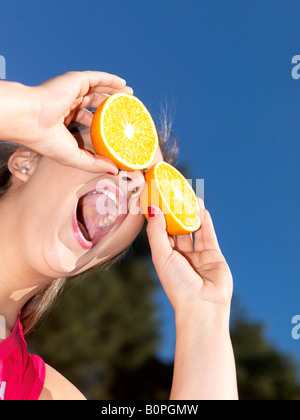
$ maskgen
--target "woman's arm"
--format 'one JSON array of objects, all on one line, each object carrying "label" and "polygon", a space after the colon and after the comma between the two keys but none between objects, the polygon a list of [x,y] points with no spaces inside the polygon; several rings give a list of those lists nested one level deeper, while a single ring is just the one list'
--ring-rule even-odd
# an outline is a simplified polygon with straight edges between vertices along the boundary
[{"label": "woman's arm", "polygon": [[175,400],[233,400],[238,399],[234,356],[229,332],[228,319],[227,315],[221,309],[220,311],[209,308],[197,311],[192,311],[179,321],[176,320],[176,342],[174,372],[172,389],[170,399]]},{"label": "woman's arm", "polygon": [[20,83],[4,81],[0,81],[0,140],[5,141],[18,142],[22,141],[26,142],[26,137],[37,128],[39,115],[39,106],[38,99],[31,87],[23,85]]},{"label": "woman's arm", "polygon": [[193,241],[191,235],[171,237],[166,233],[166,225],[164,215],[157,206],[154,205],[156,216],[149,219],[147,230],[154,265],[166,293],[175,311],[176,341],[173,383],[170,398],[177,400],[185,399],[206,400],[233,400],[238,398],[235,364],[229,331],[229,322],[232,293],[232,275],[223,255],[220,250],[210,215],[204,208],[203,202],[199,199],[202,224],[200,229],[196,232]]},{"label": "woman's arm", "polygon": [[53,159],[64,165],[77,167],[90,172],[108,171],[117,174],[118,170],[117,166],[107,159],[79,148],[76,140],[66,128],[73,119],[90,128],[93,115],[85,107],[98,107],[102,101],[106,99],[108,95],[118,92],[133,93],[132,89],[126,86],[126,81],[117,76],[102,72],[90,71],[82,72],[69,72],[53,78],[37,86],[31,87],[17,83],[4,81],[0,81],[0,140],[6,140],[21,144],[43,155]]}]

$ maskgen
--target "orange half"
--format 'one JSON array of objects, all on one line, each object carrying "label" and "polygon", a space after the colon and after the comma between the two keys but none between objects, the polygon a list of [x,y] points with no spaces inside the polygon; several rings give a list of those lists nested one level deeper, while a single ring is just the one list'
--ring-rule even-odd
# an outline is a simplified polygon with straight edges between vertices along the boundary
[{"label": "orange half", "polygon": [[145,174],[146,185],[141,195],[141,206],[146,218],[148,219],[148,205],[154,204],[159,205],[165,216],[168,235],[182,235],[197,231],[200,227],[201,223],[199,214],[200,210],[196,195],[186,178],[176,169],[171,165],[165,162],[158,162],[151,167]]},{"label": "orange half", "polygon": [[126,93],[116,93],[105,100],[97,109],[93,117],[91,128],[91,138],[94,149],[97,154],[104,156],[116,163],[119,168],[125,170],[141,170],[149,167],[154,160],[158,147],[158,137],[155,125],[149,112],[141,101],[134,96]]}]

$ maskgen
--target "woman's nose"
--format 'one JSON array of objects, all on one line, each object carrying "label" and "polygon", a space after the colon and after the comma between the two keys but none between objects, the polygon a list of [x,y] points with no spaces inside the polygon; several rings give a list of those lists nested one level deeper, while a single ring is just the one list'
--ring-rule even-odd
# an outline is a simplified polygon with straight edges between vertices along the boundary
[{"label": "woman's nose", "polygon": [[130,191],[132,195],[134,194],[139,195],[142,191],[145,185],[144,171],[124,171],[122,169],[119,173],[119,178],[121,182],[129,193]]}]

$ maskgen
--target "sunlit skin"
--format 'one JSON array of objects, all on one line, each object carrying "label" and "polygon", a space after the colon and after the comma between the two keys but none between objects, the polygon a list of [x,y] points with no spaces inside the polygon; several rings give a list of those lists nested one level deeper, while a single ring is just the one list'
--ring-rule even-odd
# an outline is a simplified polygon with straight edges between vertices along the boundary
[{"label": "sunlit skin", "polygon": [[[127,248],[134,240],[139,233],[144,223],[144,216],[140,209],[139,199],[145,184],[144,171],[120,171],[118,175],[112,175],[105,172],[93,173],[60,164],[49,158],[31,153],[21,151],[16,153],[9,159],[9,167],[12,173],[12,186],[0,202],[0,217],[7,234],[1,236],[6,238],[0,258],[2,270],[6,267],[11,279],[5,293],[1,293],[1,300],[9,295],[9,299],[14,306],[14,316],[8,316],[8,320],[12,318],[11,327],[15,321],[15,316],[29,298],[55,278],[72,276],[111,259]],[[112,230],[95,246],[88,250],[82,248],[75,236],[72,226],[72,216],[79,198],[99,183],[113,183],[127,195],[128,212],[124,220]],[[84,128],[75,136],[84,149],[94,152],[88,128]],[[30,167],[29,174],[22,174],[18,169],[19,165]],[[164,160],[159,148],[153,163]],[[9,257],[12,253],[14,258]]]}]

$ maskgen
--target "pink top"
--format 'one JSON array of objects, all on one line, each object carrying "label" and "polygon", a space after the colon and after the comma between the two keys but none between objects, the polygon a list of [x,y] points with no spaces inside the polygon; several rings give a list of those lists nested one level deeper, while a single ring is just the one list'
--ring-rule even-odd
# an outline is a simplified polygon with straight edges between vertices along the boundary
[{"label": "pink top", "polygon": [[26,342],[24,338],[20,315],[10,336],[0,343],[0,400],[37,400],[43,388],[45,379],[45,365],[42,359],[36,355],[29,355]]}]

